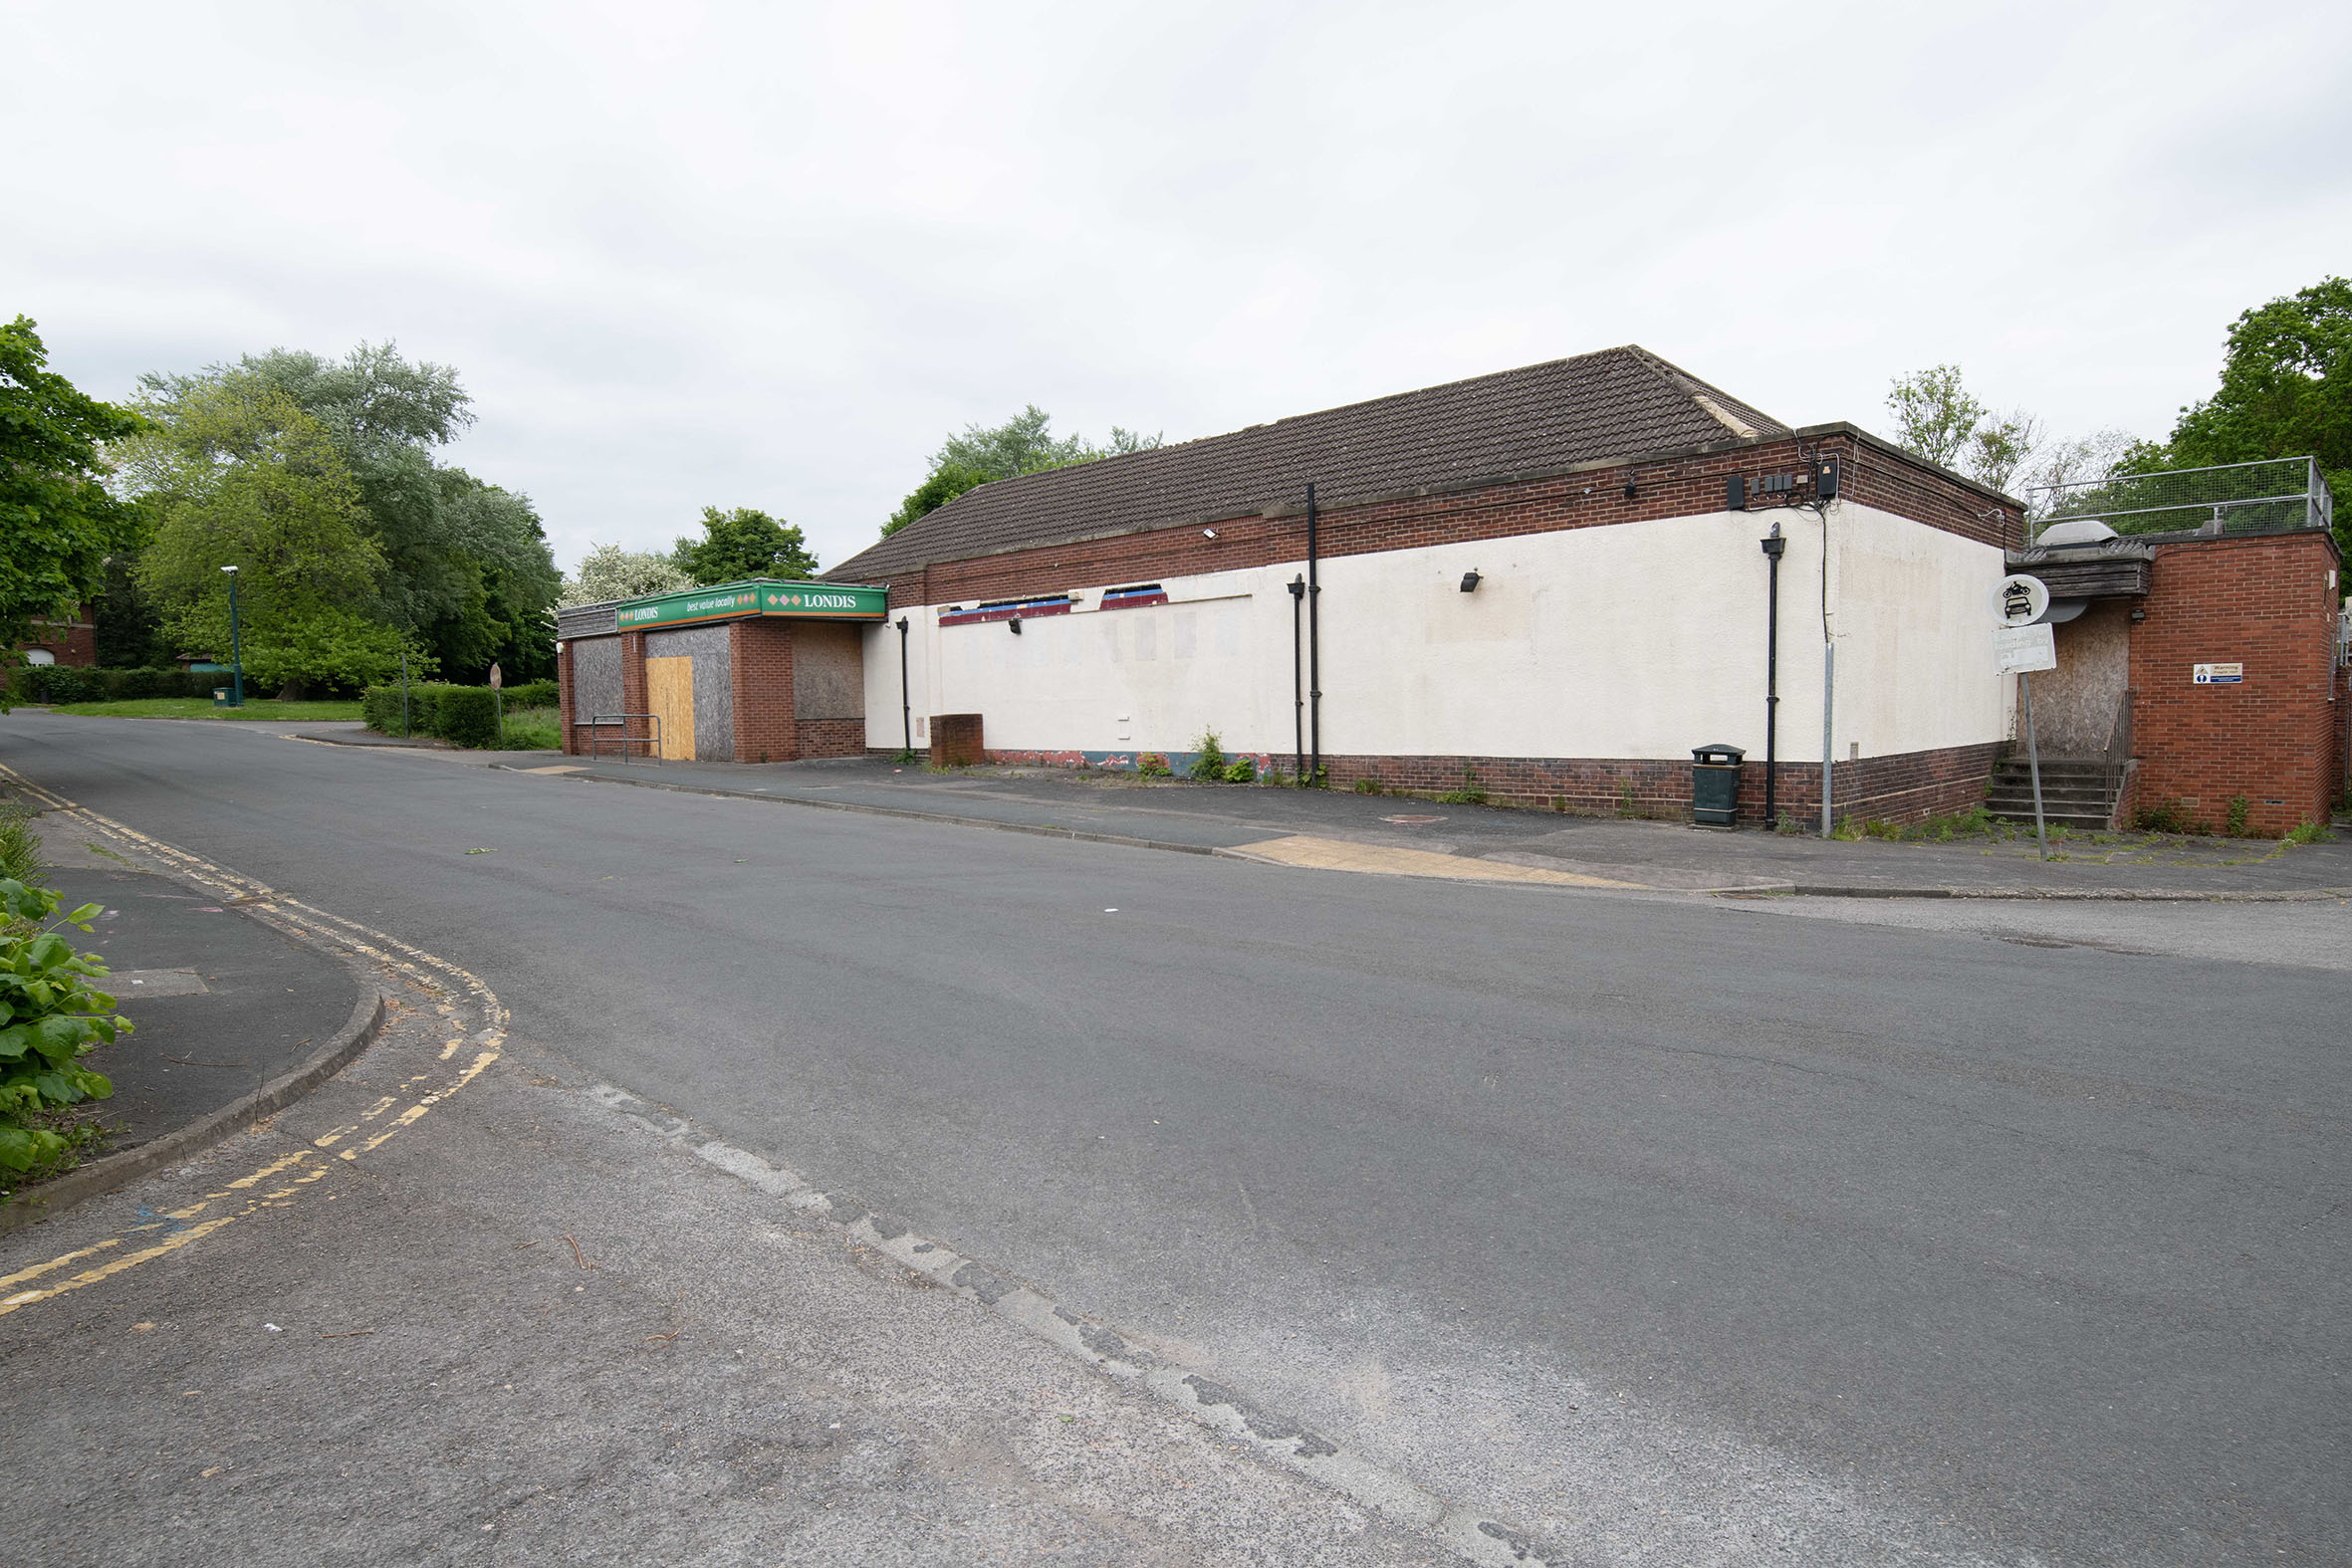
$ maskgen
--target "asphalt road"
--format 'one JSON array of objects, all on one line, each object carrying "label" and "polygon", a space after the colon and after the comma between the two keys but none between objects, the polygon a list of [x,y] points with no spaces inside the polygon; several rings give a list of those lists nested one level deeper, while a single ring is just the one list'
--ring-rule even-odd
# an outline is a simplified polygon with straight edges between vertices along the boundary
[{"label": "asphalt road", "polygon": [[1357,877],[491,772],[442,758],[334,750],[239,727],[18,716],[0,720],[0,761],[91,807],[469,966],[514,1008],[516,1032],[1168,1351],[1422,1481],[1603,1561],[2334,1562],[2352,1558],[2347,1506],[2344,972],[2323,962],[2245,963],[2258,944],[2217,943],[2221,959],[1759,913],[1752,905]]}]

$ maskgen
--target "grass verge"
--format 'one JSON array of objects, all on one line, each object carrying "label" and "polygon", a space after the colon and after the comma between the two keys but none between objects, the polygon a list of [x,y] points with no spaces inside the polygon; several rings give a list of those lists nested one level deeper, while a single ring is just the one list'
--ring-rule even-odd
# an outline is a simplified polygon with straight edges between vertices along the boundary
[{"label": "grass verge", "polygon": [[288,701],[250,698],[239,708],[216,707],[208,698],[158,698],[68,704],[53,708],[53,712],[81,716],[139,718],[212,719],[275,722],[358,721],[361,717],[360,704],[355,700]]}]

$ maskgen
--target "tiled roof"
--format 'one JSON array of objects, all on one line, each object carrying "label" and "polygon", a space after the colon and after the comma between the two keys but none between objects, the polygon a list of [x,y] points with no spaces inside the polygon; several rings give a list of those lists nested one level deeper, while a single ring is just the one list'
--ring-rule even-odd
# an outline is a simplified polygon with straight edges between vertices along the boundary
[{"label": "tiled roof", "polygon": [[1637,346],[1628,345],[1311,413],[1171,446],[990,483],[965,494],[825,573],[838,580],[878,582],[927,564],[1025,548],[1248,514],[1278,503],[1298,503],[1309,480],[1326,507],[1738,439],[1786,433],[1788,427]]}]

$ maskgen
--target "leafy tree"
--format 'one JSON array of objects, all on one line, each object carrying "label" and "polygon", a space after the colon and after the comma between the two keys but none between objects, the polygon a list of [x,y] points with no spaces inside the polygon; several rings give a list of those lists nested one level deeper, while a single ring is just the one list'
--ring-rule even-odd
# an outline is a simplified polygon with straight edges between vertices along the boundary
[{"label": "leafy tree", "polygon": [[356,487],[371,536],[387,566],[368,612],[422,642],[453,672],[483,673],[494,659],[519,678],[553,672],[553,643],[545,611],[555,602],[559,577],[539,519],[526,498],[489,485],[433,456],[475,422],[470,403],[453,367],[402,359],[394,344],[361,344],[338,362],[301,350],[277,349],[190,376],[148,375],[141,382],[158,417],[171,418],[184,400],[208,384],[243,375],[277,386],[324,428]]},{"label": "leafy tree", "polygon": [[1057,439],[1050,433],[1051,415],[1031,403],[1018,415],[995,427],[972,424],[960,435],[951,435],[931,460],[931,473],[881,528],[884,538],[982,483],[1160,447],[1162,434],[1142,435],[1113,425],[1106,445],[1096,446],[1078,434]]},{"label": "leafy tree", "polygon": [[2005,494],[2045,443],[2041,420],[2022,409],[1998,414],[1968,392],[1959,367],[1946,363],[1893,379],[1886,405],[1895,418],[1899,443],[1936,465],[1965,473],[1990,488]]},{"label": "leafy tree", "polygon": [[[2194,467],[2312,455],[2339,501],[2352,499],[2352,281],[2330,276],[2316,284],[2242,313],[2229,332],[2220,388],[2211,398],[2183,407],[2167,448],[2151,454],[2169,466]],[[2335,527],[2339,545],[2352,557],[2352,511],[2340,512]]]},{"label": "leafy tree", "polygon": [[150,432],[121,445],[121,472],[154,517],[154,536],[139,560],[136,578],[180,648],[227,655],[231,644],[228,566],[235,565],[245,661],[260,682],[300,690],[312,683],[347,688],[387,678],[407,647],[417,668],[432,662],[396,629],[370,616],[387,569],[357,490],[327,428],[277,385],[257,375],[241,372],[181,389]]},{"label": "leafy tree", "polygon": [[819,560],[807,548],[803,531],[755,509],[736,508],[726,512],[707,506],[703,509],[703,539],[679,538],[671,557],[675,564],[701,586],[759,577],[794,579],[816,576]]},{"label": "leafy tree", "polygon": [[109,556],[127,552],[135,543],[142,520],[136,510],[107,490],[102,445],[131,436],[142,424],[136,413],[90,398],[47,367],[47,351],[33,322],[21,316],[0,329],[0,650],[28,639],[32,620],[66,615],[100,588]]},{"label": "leafy tree", "polygon": [[566,606],[648,596],[696,586],[692,576],[667,558],[647,553],[626,552],[616,545],[592,546],[575,574],[562,580],[559,603]]},{"label": "leafy tree", "polygon": [[117,554],[107,560],[101,585],[92,597],[97,661],[104,668],[144,668],[170,665],[176,651],[165,634],[160,614],[135,577],[135,559]]}]

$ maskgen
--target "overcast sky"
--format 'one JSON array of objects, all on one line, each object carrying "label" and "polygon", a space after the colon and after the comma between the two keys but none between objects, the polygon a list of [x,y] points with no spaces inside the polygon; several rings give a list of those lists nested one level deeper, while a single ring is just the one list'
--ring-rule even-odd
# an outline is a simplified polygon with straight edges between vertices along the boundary
[{"label": "overcast sky", "polygon": [[1883,423],[1890,375],[1953,360],[1988,402],[2037,409],[2061,435],[2110,426],[2161,436],[2178,405],[2211,390],[2229,322],[2245,307],[2352,268],[2352,6],[1435,5],[1072,6],[254,5],[12,2],[0,14],[7,228],[0,235],[0,313],[37,319],[58,367],[96,394],[124,397],[141,369],[181,370],[281,344],[337,355],[363,338],[459,367],[480,417],[455,460],[535,500],[567,568],[594,541],[663,549],[709,504],[757,506],[801,525],[828,566],[867,545],[948,430],[1041,404],[1062,432],[1120,424],[1177,439],[1623,342],[1639,342],[1784,420]]}]

